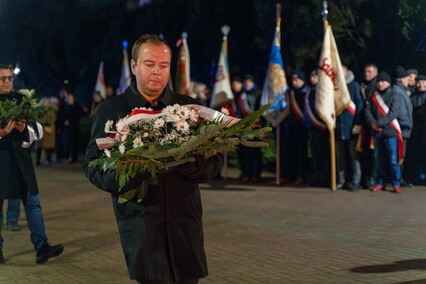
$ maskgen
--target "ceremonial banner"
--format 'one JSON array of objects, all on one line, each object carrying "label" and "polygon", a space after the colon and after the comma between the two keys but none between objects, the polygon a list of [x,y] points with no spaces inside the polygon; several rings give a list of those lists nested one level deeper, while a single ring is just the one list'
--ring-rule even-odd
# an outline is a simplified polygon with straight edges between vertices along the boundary
[{"label": "ceremonial banner", "polygon": [[127,42],[123,42],[123,56],[122,67],[121,71],[120,84],[117,90],[117,95],[118,95],[124,92],[131,84],[131,75],[129,63],[129,60],[127,52]]},{"label": "ceremonial banner", "polygon": [[222,27],[223,39],[217,70],[214,83],[210,105],[211,108],[216,108],[222,105],[234,102],[233,101],[233,95],[230,82],[229,73],[228,61],[227,54],[227,35],[229,32],[229,27],[226,26]]},{"label": "ceremonial banner", "polygon": [[180,48],[178,54],[176,74],[175,91],[180,94],[188,95],[190,87],[190,58],[189,51],[187,43],[187,34],[188,33],[184,32],[181,39],[177,42],[176,46]]},{"label": "ceremonial banner", "polygon": [[102,99],[106,100],[106,86],[104,76],[103,67],[104,63],[103,60],[100,64],[99,70],[98,73],[97,80],[95,88],[95,92],[99,92],[102,98]]},{"label": "ceremonial banner", "polygon": [[335,128],[336,120],[336,116],[347,107],[351,100],[345,79],[338,51],[332,31],[330,26],[327,23],[323,43],[319,64],[318,82],[316,92],[316,111],[326,124],[329,130],[331,131]]},{"label": "ceremonial banner", "polygon": [[271,104],[270,108],[264,113],[264,115],[274,128],[275,127],[280,124],[283,119],[289,114],[289,106],[285,97],[286,91],[288,88],[284,70],[280,47],[279,36],[280,31],[278,26],[274,36],[270,56],[267,74],[265,80],[262,92],[261,105]]}]

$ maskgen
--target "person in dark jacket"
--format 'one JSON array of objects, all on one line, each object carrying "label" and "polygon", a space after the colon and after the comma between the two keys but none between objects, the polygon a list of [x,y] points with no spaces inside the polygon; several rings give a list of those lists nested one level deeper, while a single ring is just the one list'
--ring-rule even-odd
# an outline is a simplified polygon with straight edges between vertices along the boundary
[{"label": "person in dark jacket", "polygon": [[[374,132],[366,122],[362,119],[362,129],[360,132],[361,137],[363,146],[361,150],[361,160],[362,182],[366,188],[372,188],[375,186],[377,177],[377,171],[374,154],[373,137]],[[378,68],[375,64],[369,62],[364,68],[363,77],[364,75],[364,80],[361,84],[361,91],[364,103],[364,104],[370,99],[373,92],[377,90],[376,85],[377,81],[377,77],[379,73]]]},{"label": "person in dark jacket", "polygon": [[404,174],[407,178],[407,182],[412,182],[413,184],[426,185],[426,75],[419,75],[416,79],[416,89],[410,97],[413,107],[413,126],[410,138],[407,145],[407,151],[404,163],[405,165],[404,170]]},{"label": "person in dark jacket", "polygon": [[390,168],[392,184],[395,192],[401,192],[400,181],[400,167],[398,163],[398,158],[400,154],[398,143],[402,143],[402,138],[397,119],[399,115],[399,110],[401,106],[400,100],[397,93],[393,92],[391,88],[391,80],[389,75],[385,72],[381,72],[377,79],[377,90],[372,94],[371,98],[367,101],[365,109],[365,117],[366,121],[374,131],[374,138],[375,154],[378,172],[377,183],[372,189],[373,192],[382,191],[385,187],[385,181],[387,169]]},{"label": "person in dark jacket", "polygon": [[[394,92],[398,94],[401,101],[401,108],[399,114],[398,120],[400,124],[404,142],[404,157],[406,152],[407,142],[410,138],[411,132],[413,125],[413,120],[412,116],[413,108],[411,101],[409,97],[409,93],[408,89],[410,80],[410,75],[402,66],[398,66],[396,70],[396,81],[392,88]],[[404,176],[401,176],[401,186],[410,186],[412,185],[405,181]],[[403,173],[403,164],[401,164],[401,173]]]},{"label": "person in dark jacket", "polygon": [[306,80],[304,72],[300,70],[293,71],[291,78],[291,82],[292,88],[288,91],[288,95],[290,107],[289,115],[284,119],[281,125],[282,126],[283,140],[281,148],[282,175],[283,179],[280,183],[285,184],[291,182],[295,182],[296,185],[301,185],[305,183],[305,178],[307,163],[307,132],[305,114],[305,104],[304,102],[308,87],[305,83]]},{"label": "person in dark jacket", "polygon": [[356,147],[358,135],[356,129],[360,127],[362,120],[362,113],[364,106],[361,93],[361,89],[358,83],[354,79],[355,77],[352,71],[343,66],[343,70],[351,99],[351,102],[347,108],[337,117],[335,133],[336,145],[336,153],[338,173],[338,179],[336,189],[344,188],[346,179],[350,177],[347,173],[347,169],[351,169],[351,182],[346,183],[347,188],[352,191],[356,191],[360,190],[361,174],[360,153],[356,151]]},{"label": "person in dark jacket", "polygon": [[[118,187],[114,170],[103,171],[98,167],[89,166],[90,161],[97,159],[103,152],[98,149],[95,139],[108,136],[104,131],[105,123],[127,115],[135,108],[145,107],[160,110],[169,105],[197,104],[196,100],[190,97],[174,93],[167,86],[170,70],[171,50],[168,44],[156,35],[148,34],[140,37],[135,43],[132,50],[131,69],[137,80],[124,93],[99,104],[95,111],[92,124],[91,137],[87,148],[85,161],[82,165],[86,175],[95,186],[111,194],[123,251],[126,261],[130,278],[143,283],[198,283],[198,279],[208,275],[204,246],[201,199],[198,184],[219,175],[223,162],[222,156],[214,156],[208,159],[196,157],[196,161],[178,166],[176,171],[158,175],[158,184],[149,186],[147,194],[141,203],[131,200],[123,204],[118,203]],[[136,177],[130,181],[129,187],[133,188],[141,183],[145,177]]]},{"label": "person in dark jacket", "polygon": [[[35,132],[29,132],[29,128],[25,121],[9,121],[4,125],[0,125],[0,212],[2,209],[4,199],[12,199],[21,198],[24,207],[32,242],[36,251],[36,263],[43,263],[52,257],[58,256],[64,249],[62,245],[52,246],[48,244],[44,224],[43,216],[38,195],[38,188],[29,147],[31,143],[26,143]],[[23,95],[12,92],[13,82],[13,75],[12,71],[8,66],[0,65],[0,100],[3,101],[9,100],[21,102]],[[0,228],[0,264],[5,262],[2,251],[4,241],[1,235],[1,225]]]}]

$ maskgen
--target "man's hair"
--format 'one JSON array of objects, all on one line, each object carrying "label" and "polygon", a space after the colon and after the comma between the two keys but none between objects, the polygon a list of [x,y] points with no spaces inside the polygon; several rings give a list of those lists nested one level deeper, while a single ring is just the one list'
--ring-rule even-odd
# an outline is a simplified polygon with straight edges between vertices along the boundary
[{"label": "man's hair", "polygon": [[159,46],[161,45],[165,45],[168,47],[170,54],[170,59],[172,55],[171,53],[171,49],[169,45],[165,40],[154,34],[144,34],[135,42],[132,48],[132,59],[137,63],[139,52],[140,47],[145,43],[148,43]]},{"label": "man's hair", "polygon": [[0,64],[0,69],[9,69],[13,74],[13,71],[11,67],[7,65],[4,64]]},{"label": "man's hair", "polygon": [[378,70],[377,64],[376,66],[374,63],[373,63],[369,63],[365,65],[364,69],[368,67],[373,67],[377,72]]}]

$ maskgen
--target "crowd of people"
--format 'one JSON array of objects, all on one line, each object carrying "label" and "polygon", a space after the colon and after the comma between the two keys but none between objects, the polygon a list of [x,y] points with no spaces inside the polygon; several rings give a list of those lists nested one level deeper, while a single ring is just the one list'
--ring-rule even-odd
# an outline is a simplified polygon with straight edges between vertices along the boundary
[{"label": "crowd of people", "polygon": [[[360,83],[356,82],[354,73],[343,65],[345,78],[351,99],[351,103],[337,118],[335,132],[335,143],[337,166],[337,189],[346,189],[356,191],[363,187],[376,191],[383,190],[387,181],[392,184],[394,192],[401,192],[401,186],[410,186],[414,184],[426,184],[426,162],[424,152],[425,140],[424,121],[426,117],[426,75],[419,75],[417,70],[413,69],[406,70],[400,66],[396,69],[396,76],[393,81],[387,72],[379,70],[375,64],[367,64],[364,70],[364,80]],[[312,70],[307,78],[303,70],[297,70],[291,74],[289,89],[285,97],[289,106],[288,114],[279,126],[281,135],[280,140],[280,184],[294,183],[295,185],[330,186],[330,148],[329,133],[315,109],[316,86],[318,82],[318,70]],[[234,107],[239,117],[244,117],[251,111],[259,108],[261,93],[252,76],[248,74],[242,79],[237,76],[232,79],[232,86],[235,100]],[[261,174],[261,153],[255,153],[240,147],[239,156],[241,173],[240,178],[243,182],[258,182]]]}]

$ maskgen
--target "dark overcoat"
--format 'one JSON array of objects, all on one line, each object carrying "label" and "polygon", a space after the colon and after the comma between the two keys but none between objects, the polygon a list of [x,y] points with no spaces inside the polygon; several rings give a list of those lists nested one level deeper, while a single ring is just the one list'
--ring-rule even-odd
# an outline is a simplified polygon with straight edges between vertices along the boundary
[{"label": "dark overcoat", "polygon": [[[27,129],[21,133],[14,128],[9,134],[0,139],[0,199],[12,199],[26,196],[27,189],[33,195],[38,194],[38,187],[32,161],[30,148],[21,148],[22,141],[29,141]],[[21,101],[23,95],[13,92],[7,95],[0,95],[0,100],[4,101],[7,99],[12,100]]]},{"label": "dark overcoat", "polygon": [[[176,171],[159,175],[158,185],[150,185],[147,195],[140,204],[130,201],[123,204],[117,204],[117,191],[118,187],[113,169],[103,173],[100,169],[88,166],[89,162],[99,157],[103,153],[97,149],[95,138],[108,136],[104,131],[106,120],[116,120],[127,115],[136,107],[146,107],[151,105],[138,92],[134,83],[124,93],[98,105],[94,114],[91,136],[86,153],[86,157],[83,167],[87,176],[94,185],[112,194],[113,206],[117,221],[122,247],[127,263],[130,279],[168,281],[171,272],[175,280],[201,278],[208,275],[204,244],[202,221],[202,209],[200,193],[198,183],[214,177],[219,173],[223,162],[219,155],[208,159],[204,168],[194,176],[185,176]],[[173,92],[166,88],[158,104],[158,108],[163,108],[168,105],[179,104],[183,105],[197,103],[194,99]]]}]

